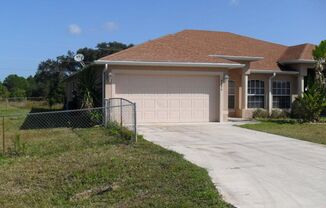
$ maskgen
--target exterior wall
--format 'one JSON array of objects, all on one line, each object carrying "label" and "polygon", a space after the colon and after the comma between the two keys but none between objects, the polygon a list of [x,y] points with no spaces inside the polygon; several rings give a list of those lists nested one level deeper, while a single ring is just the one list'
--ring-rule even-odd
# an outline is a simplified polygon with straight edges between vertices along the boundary
[{"label": "exterior wall", "polygon": [[[193,67],[160,67],[154,66],[156,67],[146,66],[118,66],[110,65],[107,69],[106,73],[111,73],[112,79],[113,81],[115,78],[114,71],[123,70],[130,70],[130,72],[135,71],[140,71],[138,70],[145,71],[147,70],[152,72],[168,71],[172,73],[173,73],[174,70],[176,73],[184,72],[185,74],[188,72],[201,73],[205,73],[216,72],[222,74],[218,77],[220,77],[220,84],[217,83],[217,89],[221,89],[219,91],[217,90],[218,95],[220,102],[220,106],[218,106],[218,110],[222,108],[222,110],[217,112],[222,112],[222,114],[224,114],[219,116],[220,120],[227,121],[228,119],[228,85],[223,80],[224,74],[226,74],[228,70],[226,69],[220,69],[205,67],[199,67],[201,68]],[[106,77],[105,84],[105,98],[109,98],[114,97],[115,88],[114,81],[111,84]]]},{"label": "exterior wall", "polygon": [[[220,120],[227,121],[229,116],[232,117],[247,118],[251,118],[252,114],[255,109],[245,108],[243,96],[243,77],[244,69],[221,69],[205,67],[198,68],[196,67],[172,67],[128,66],[117,66],[111,65],[106,67],[100,64],[93,69],[97,72],[98,81],[93,84],[97,84],[104,82],[103,86],[104,90],[103,95],[104,98],[110,98],[114,96],[115,88],[114,82],[110,83],[110,79],[114,80],[114,75],[113,71],[123,70],[138,71],[145,71],[147,70],[153,72],[168,71],[172,73],[175,71],[176,73],[181,72],[187,73],[188,72],[199,72],[208,73],[215,72],[220,74],[220,84],[216,87],[220,89],[218,96],[220,100],[218,108],[223,115],[219,116]],[[277,74],[272,80],[288,80],[291,84],[291,96],[293,102],[300,93],[298,87],[298,79],[299,75],[293,75]],[[269,79],[272,74],[264,74],[252,73],[248,75],[248,80],[263,80],[265,88],[265,109],[268,109],[269,101]],[[229,74],[229,80],[235,81],[235,109],[233,110],[228,109],[228,80],[224,80],[224,75]],[[66,87],[65,91],[66,97],[66,105],[74,99],[72,93],[74,86],[76,87],[78,81],[78,77],[77,75],[66,80]]]}]

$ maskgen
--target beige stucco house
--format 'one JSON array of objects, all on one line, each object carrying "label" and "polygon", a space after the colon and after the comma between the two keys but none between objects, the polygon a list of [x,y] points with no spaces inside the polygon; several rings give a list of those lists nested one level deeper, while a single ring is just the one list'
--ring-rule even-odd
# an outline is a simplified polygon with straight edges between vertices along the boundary
[{"label": "beige stucco house", "polygon": [[136,103],[137,107],[137,118],[139,123],[190,122],[204,122],[227,121],[228,117],[250,118],[254,109],[263,108],[270,112],[275,108],[289,110],[294,99],[304,91],[304,79],[310,69],[314,68],[314,61],[312,57],[312,51],[315,46],[311,44],[305,44],[293,46],[288,46],[255,39],[227,32],[221,32],[190,30],[186,30],[174,34],[165,36],[133,47],[112,55],[102,58],[96,62],[102,74],[102,84],[103,98],[110,98],[121,97]]}]

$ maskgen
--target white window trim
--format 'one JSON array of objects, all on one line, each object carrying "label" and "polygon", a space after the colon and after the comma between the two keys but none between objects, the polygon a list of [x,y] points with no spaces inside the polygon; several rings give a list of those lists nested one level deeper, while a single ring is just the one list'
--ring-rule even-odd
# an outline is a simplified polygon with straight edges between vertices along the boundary
[{"label": "white window trim", "polygon": [[[265,86],[265,82],[264,80],[254,79],[249,79],[248,81],[247,96],[248,98],[251,96],[259,96],[264,97],[264,105],[263,107],[265,110],[266,106],[266,97]],[[262,94],[250,94],[249,91],[250,87],[249,86],[249,82],[251,82],[252,81],[259,81],[264,83],[264,87],[263,89],[264,93]],[[247,98],[247,103],[248,109],[258,109],[256,108],[249,107],[249,99],[248,100]],[[261,89],[260,87],[259,89]]]},{"label": "white window trim", "polygon": [[234,86],[234,93],[230,93],[230,89],[229,87],[228,94],[228,99],[230,95],[231,96],[234,96],[234,107],[232,108],[228,108],[229,110],[229,112],[235,112],[236,102],[235,103],[236,95],[236,91],[235,93],[236,89],[236,82],[233,80],[229,80],[229,82],[233,82]]},{"label": "white window trim", "polygon": [[[292,81],[290,80],[284,79],[286,80],[276,80],[278,79],[274,80],[273,79],[272,84],[272,109],[275,109],[290,110],[291,108],[292,107],[288,108],[280,108],[274,107],[274,96],[283,97],[281,96],[288,97],[290,98],[290,105],[291,107],[292,99],[291,97],[292,93]],[[274,82],[289,82],[290,86],[290,93],[288,95],[284,95],[274,94],[273,91],[274,88],[273,87]]]}]

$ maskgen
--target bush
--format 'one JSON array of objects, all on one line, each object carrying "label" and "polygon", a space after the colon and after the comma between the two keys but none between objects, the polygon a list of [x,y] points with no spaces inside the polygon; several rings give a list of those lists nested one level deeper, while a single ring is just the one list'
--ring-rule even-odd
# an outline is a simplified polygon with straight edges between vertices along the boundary
[{"label": "bush", "polygon": [[314,85],[309,87],[307,91],[303,94],[303,96],[297,98],[292,105],[291,117],[298,119],[301,121],[306,122],[313,122],[320,121],[320,117],[322,112],[326,105],[326,89],[322,86]]},{"label": "bush", "polygon": [[270,118],[275,119],[284,119],[288,117],[288,113],[286,111],[282,110],[278,110],[274,109],[275,110],[272,110],[270,117]]},{"label": "bush", "polygon": [[267,111],[264,109],[256,109],[253,113],[253,118],[264,118],[264,119],[269,117],[269,115],[268,111]]},{"label": "bush", "polygon": [[107,129],[109,130],[109,134],[112,136],[118,137],[126,141],[131,141],[135,136],[133,132],[126,128],[121,126],[116,122],[111,122],[107,124]]}]

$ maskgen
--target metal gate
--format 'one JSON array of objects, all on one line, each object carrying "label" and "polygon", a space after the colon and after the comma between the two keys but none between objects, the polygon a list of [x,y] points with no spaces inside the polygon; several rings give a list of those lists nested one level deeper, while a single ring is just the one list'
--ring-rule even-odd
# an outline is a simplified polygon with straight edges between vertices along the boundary
[{"label": "metal gate", "polygon": [[134,133],[135,141],[137,138],[137,131],[136,110],[136,103],[134,103],[128,100],[121,98],[112,98],[108,99],[105,99],[105,125],[106,125],[111,122],[113,122],[119,124],[120,126],[128,129]]}]

